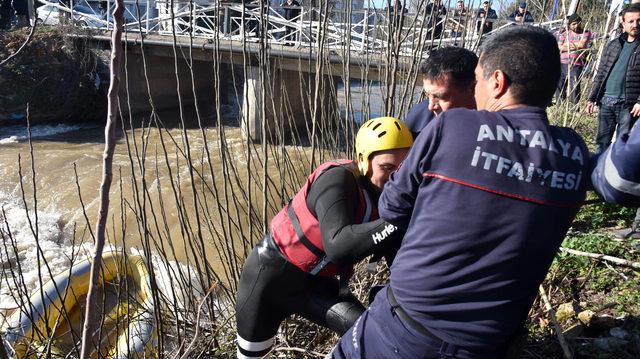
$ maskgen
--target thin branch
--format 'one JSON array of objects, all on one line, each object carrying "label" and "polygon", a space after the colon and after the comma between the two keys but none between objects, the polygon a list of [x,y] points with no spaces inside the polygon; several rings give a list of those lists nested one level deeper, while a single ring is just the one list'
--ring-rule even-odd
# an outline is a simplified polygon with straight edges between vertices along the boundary
[{"label": "thin branch", "polygon": [[116,7],[114,13],[115,25],[112,33],[111,46],[112,50],[111,55],[110,85],[108,93],[108,107],[107,122],[105,126],[105,148],[103,156],[103,171],[100,192],[100,206],[99,215],[96,226],[96,234],[89,287],[86,301],[85,318],[83,326],[81,353],[80,359],[89,359],[93,346],[93,333],[92,328],[97,321],[95,317],[97,308],[96,303],[98,292],[98,282],[102,259],[102,254],[105,242],[106,223],[108,215],[109,195],[112,179],[113,156],[115,151],[116,142],[115,133],[115,126],[118,107],[118,96],[123,56],[123,50],[121,41],[123,28],[123,13],[124,9],[123,0],[116,0]]},{"label": "thin branch", "polygon": [[564,358],[569,359],[574,358],[570,348],[567,343],[562,333],[562,329],[559,324],[556,317],[555,313],[548,298],[544,288],[541,284],[539,287],[539,292],[545,307],[549,314],[551,320],[554,327],[560,344],[563,350]]},{"label": "thin branch", "polygon": [[0,62],[0,67],[2,67],[11,60],[19,54],[21,53],[21,52],[32,39],[35,33],[35,30],[37,26],[37,21],[34,21],[34,23],[27,38],[23,43],[18,49],[17,51],[7,57],[7,58]]},{"label": "thin branch", "polygon": [[200,321],[202,310],[202,305],[206,302],[208,297],[217,287],[215,282],[209,289],[204,297],[202,298],[198,308],[196,320],[195,325],[195,332],[192,340],[187,347],[184,352],[180,359],[184,359],[187,357],[195,343],[198,338],[200,330]]},{"label": "thin branch", "polygon": [[620,265],[625,266],[636,269],[640,269],[640,263],[611,256],[603,254],[592,253],[561,247],[560,246],[560,250],[567,253],[596,259],[611,262]]}]

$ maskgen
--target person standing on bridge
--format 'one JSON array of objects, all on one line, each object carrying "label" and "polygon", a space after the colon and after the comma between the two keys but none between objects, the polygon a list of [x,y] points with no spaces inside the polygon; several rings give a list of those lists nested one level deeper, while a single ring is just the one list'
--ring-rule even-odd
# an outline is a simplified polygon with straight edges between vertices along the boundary
[{"label": "person standing on bridge", "polygon": [[530,26],[513,26],[498,31],[486,40],[481,49],[476,72],[475,100],[479,111],[459,108],[446,111],[423,130],[398,171],[393,174],[384,189],[379,202],[380,217],[407,231],[390,270],[390,284],[378,293],[369,308],[343,337],[330,356],[334,358],[502,358],[509,343],[522,326],[557,251],[584,199],[589,168],[587,147],[575,130],[550,125],[545,108],[551,103],[560,74],[560,55],[554,35],[543,29]]},{"label": "person standing on bridge", "polygon": [[458,47],[445,47],[433,50],[422,64],[420,70],[422,77],[424,94],[427,99],[412,107],[406,117],[405,122],[415,136],[437,115],[452,108],[461,107],[475,109],[474,91],[475,79],[474,70],[478,60],[474,53],[466,49]]},{"label": "person standing on bridge", "polygon": [[442,4],[442,0],[434,0],[425,7],[425,13],[426,23],[430,32],[428,36],[434,39],[439,39],[442,35],[444,28],[445,21],[447,14],[447,8]]},{"label": "person standing on bridge", "polygon": [[521,2],[518,8],[511,13],[507,18],[507,20],[520,24],[529,23],[533,23],[534,19],[533,15],[527,10],[527,6],[526,2]]},{"label": "person standing on bridge", "polygon": [[478,10],[476,18],[476,31],[483,35],[492,31],[494,21],[498,19],[496,11],[492,9],[489,1],[484,1],[482,8]]},{"label": "person standing on bridge", "polygon": [[[284,12],[283,14],[285,19],[291,22],[296,23],[302,19],[297,19],[301,12],[300,3],[295,0],[285,0],[281,5],[281,9],[282,7]],[[297,26],[286,25],[285,35],[284,40],[288,43],[297,41],[296,36],[292,36],[295,32]]]},{"label": "person standing on bridge", "polygon": [[254,32],[254,36],[259,38],[266,34],[263,28],[263,20],[262,16],[267,17],[269,12],[270,0],[254,0],[249,3],[245,4],[246,9],[251,11],[253,13],[247,22],[248,32]]},{"label": "person standing on bridge", "polygon": [[466,26],[467,26],[468,14],[467,8],[465,7],[464,0],[458,0],[455,8],[452,13],[452,19],[454,23],[454,27],[452,31],[452,35],[457,39],[454,45],[458,45],[458,38],[463,36]]},{"label": "person standing on bridge", "polygon": [[328,327],[341,335],[349,328],[365,309],[349,290],[347,284],[353,270],[353,264],[372,254],[383,255],[391,262],[403,234],[396,227],[378,218],[377,209],[378,197],[390,174],[398,168],[413,142],[411,133],[404,123],[395,118],[383,117],[365,122],[358,131],[355,143],[357,161],[337,160],[324,163],[315,170],[290,202],[271,220],[269,232],[246,259],[240,280],[236,306],[238,358],[259,358],[268,354],[274,342],[280,323],[292,314],[298,314],[318,324]]}]

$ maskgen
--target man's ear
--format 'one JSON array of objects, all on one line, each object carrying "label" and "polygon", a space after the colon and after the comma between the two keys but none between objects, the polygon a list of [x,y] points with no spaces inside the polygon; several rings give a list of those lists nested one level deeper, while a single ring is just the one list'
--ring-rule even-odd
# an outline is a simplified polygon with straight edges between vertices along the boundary
[{"label": "man's ear", "polygon": [[508,80],[506,75],[503,71],[499,70],[495,70],[491,76],[493,98],[498,98],[502,97],[508,90]]}]

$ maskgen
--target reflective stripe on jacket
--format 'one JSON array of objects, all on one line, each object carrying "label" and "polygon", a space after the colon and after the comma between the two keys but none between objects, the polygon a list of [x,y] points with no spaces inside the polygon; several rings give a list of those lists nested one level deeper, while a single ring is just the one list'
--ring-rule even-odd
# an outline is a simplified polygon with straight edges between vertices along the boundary
[{"label": "reflective stripe on jacket", "polygon": [[617,140],[602,154],[598,158],[594,159],[594,168],[591,176],[592,184],[596,192],[600,194],[607,202],[615,203],[630,207],[636,207],[640,206],[640,125],[636,124],[630,133],[622,136]]}]

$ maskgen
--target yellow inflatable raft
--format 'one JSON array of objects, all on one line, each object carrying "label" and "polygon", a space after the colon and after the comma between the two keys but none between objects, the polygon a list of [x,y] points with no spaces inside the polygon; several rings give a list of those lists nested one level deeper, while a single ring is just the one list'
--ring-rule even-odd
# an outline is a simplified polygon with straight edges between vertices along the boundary
[{"label": "yellow inflatable raft", "polygon": [[[73,265],[69,270],[56,276],[45,284],[32,295],[27,308],[19,308],[9,319],[5,337],[6,342],[10,344],[17,358],[36,357],[38,353],[48,346],[51,353],[63,353],[56,345],[55,338],[78,327],[82,320],[84,303],[89,286],[90,270],[91,264],[88,260]],[[123,253],[109,252],[104,254],[99,283],[104,288],[107,283],[126,283],[128,293],[126,300],[115,300],[102,323],[103,328],[112,327],[112,334],[102,336],[109,344],[108,356],[112,358],[124,358],[153,357],[157,339],[154,304],[150,283],[150,278],[144,258],[136,255],[125,256]],[[108,304],[101,305],[108,309]]]}]

